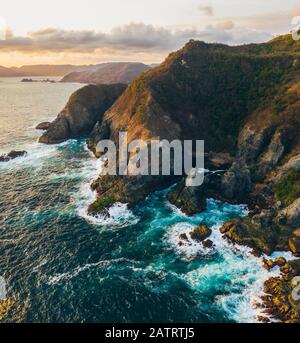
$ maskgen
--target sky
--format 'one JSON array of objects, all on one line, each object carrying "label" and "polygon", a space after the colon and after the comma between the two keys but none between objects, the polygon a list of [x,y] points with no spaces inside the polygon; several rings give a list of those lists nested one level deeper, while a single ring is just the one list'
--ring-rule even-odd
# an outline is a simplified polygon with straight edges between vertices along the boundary
[{"label": "sky", "polygon": [[20,66],[26,64],[92,64],[113,61],[129,61],[149,63],[159,63],[172,51],[179,49],[191,38],[209,42],[219,42],[233,45],[266,41],[279,34],[289,33],[292,28],[291,20],[295,16],[300,16],[300,0],[136,0],[87,0],[83,1],[65,0],[1,0],[0,13],[0,66]]}]

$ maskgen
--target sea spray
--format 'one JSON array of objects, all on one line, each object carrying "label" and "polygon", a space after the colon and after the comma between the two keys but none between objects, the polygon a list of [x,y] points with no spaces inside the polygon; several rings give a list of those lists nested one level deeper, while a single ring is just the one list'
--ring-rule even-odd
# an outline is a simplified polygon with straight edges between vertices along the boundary
[{"label": "sea spray", "polygon": [[[229,319],[239,322],[256,322],[259,316],[265,316],[260,305],[262,304],[261,297],[264,293],[263,291],[265,282],[268,278],[280,275],[279,269],[275,268],[270,272],[263,268],[261,258],[257,258],[251,253],[251,249],[247,247],[237,245],[229,242],[223,238],[219,230],[222,223],[221,219],[225,212],[232,210],[232,205],[223,205],[223,211],[219,211],[217,202],[211,199],[208,205],[208,210],[202,214],[204,219],[207,214],[215,214],[215,219],[220,222],[212,227],[213,231],[209,239],[213,242],[213,246],[209,248],[203,246],[201,242],[198,242],[191,239],[189,234],[195,226],[195,224],[183,222],[176,224],[170,228],[166,235],[166,239],[170,245],[179,255],[181,259],[188,261],[192,261],[196,259],[202,259],[203,263],[198,267],[180,277],[188,283],[191,288],[198,292],[211,293],[215,293],[214,297],[214,301],[216,305],[221,307],[227,314]],[[248,214],[245,206],[240,206],[240,216]],[[179,236],[182,232],[188,238],[182,241]]]},{"label": "sea spray", "polygon": [[140,220],[128,209],[126,204],[116,203],[108,209],[109,215],[88,215],[87,210],[88,206],[94,202],[97,198],[97,192],[91,189],[91,182],[98,178],[103,167],[104,161],[96,158],[88,148],[86,144],[84,144],[84,148],[87,154],[88,158],[83,164],[80,173],[81,177],[81,181],[78,192],[76,192],[75,196],[77,204],[77,210],[78,214],[92,224],[99,226],[110,228],[113,227],[122,227],[135,224]]}]

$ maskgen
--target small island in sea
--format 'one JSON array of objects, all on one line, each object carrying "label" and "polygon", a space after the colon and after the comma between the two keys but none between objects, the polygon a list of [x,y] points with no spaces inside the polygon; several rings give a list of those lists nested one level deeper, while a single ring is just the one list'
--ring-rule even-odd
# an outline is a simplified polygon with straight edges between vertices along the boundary
[{"label": "small island in sea", "polygon": [[55,80],[47,79],[36,79],[28,78],[24,78],[20,81],[25,83],[30,82],[35,82],[50,83],[56,83],[56,81]]}]

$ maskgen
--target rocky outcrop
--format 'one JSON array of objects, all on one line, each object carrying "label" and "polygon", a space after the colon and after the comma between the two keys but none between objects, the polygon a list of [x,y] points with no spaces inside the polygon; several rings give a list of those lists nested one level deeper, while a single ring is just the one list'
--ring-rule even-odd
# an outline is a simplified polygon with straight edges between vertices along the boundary
[{"label": "rocky outcrop", "polygon": [[190,232],[190,235],[191,239],[192,239],[199,242],[205,241],[211,234],[212,232],[212,230],[206,226],[202,225]]},{"label": "rocky outcrop", "polygon": [[300,227],[300,198],[296,200],[291,204],[291,205],[286,208],[282,209],[278,214],[276,219],[280,224],[287,225],[292,228],[295,228]]},{"label": "rocky outcrop", "polygon": [[105,112],[125,90],[127,86],[122,84],[114,84],[112,85],[100,85],[96,86],[92,85],[84,87],[72,94],[66,106],[53,122],[49,126],[46,132],[40,137],[39,142],[47,144],[57,144],[71,138],[77,138],[89,135],[98,121],[101,120]]},{"label": "rocky outcrop", "polygon": [[193,241],[198,242],[196,243],[201,243],[204,248],[208,248],[209,249],[213,247],[213,243],[210,239],[206,239],[211,235],[212,231],[212,230],[206,226],[205,225],[201,225],[201,226],[195,228],[187,234],[188,233],[183,233],[179,234],[179,240],[178,245],[180,246],[187,245],[191,245]]},{"label": "rocky outcrop", "polygon": [[[153,139],[205,140],[206,151],[211,151],[212,155],[207,161],[226,171],[219,181],[219,187],[215,187],[214,192],[209,189],[186,189],[179,184],[168,196],[169,200],[189,215],[205,208],[205,199],[208,195],[234,202],[251,202],[254,208],[259,197],[266,208],[272,203],[272,183],[264,183],[270,175],[285,159],[288,154],[294,153],[297,134],[296,129],[299,125],[296,100],[298,91],[295,73],[300,67],[294,64],[294,44],[286,43],[284,37],[281,41],[272,42],[256,46],[247,46],[233,47],[217,44],[207,44],[191,40],[184,48],[172,54],[159,66],[148,71],[132,82],[122,95],[105,114],[102,121],[98,122],[87,143],[93,152],[98,141],[105,137],[117,142],[119,131],[128,131],[128,142],[137,139],[142,139],[147,142]],[[140,199],[142,194],[147,195],[144,189],[156,190],[156,184],[152,178],[145,177],[143,182],[137,181],[135,198]],[[129,179],[120,176],[119,180],[126,190]],[[257,184],[262,184],[264,192],[257,192]],[[275,49],[280,49],[278,54],[269,53]],[[125,202],[127,198],[118,194],[119,198]],[[291,109],[291,100],[296,103]],[[106,183],[104,175],[101,180]],[[214,157],[215,152],[220,155]]]},{"label": "rocky outcrop", "polygon": [[291,237],[289,240],[289,247],[291,251],[296,257],[300,257],[300,237]]},{"label": "rocky outcrop", "polygon": [[107,175],[105,176],[101,176],[91,184],[92,189],[96,191],[98,195],[98,199],[88,207],[88,213],[93,215],[100,214],[106,215],[108,212],[108,208],[112,206],[115,202],[126,203],[130,208],[142,200],[154,190],[161,190],[173,184],[177,180],[171,176],[163,178],[159,176],[125,176]]},{"label": "rocky outcrop", "polygon": [[182,210],[185,214],[189,215],[193,215],[206,209],[206,195],[202,191],[201,187],[185,187],[185,180],[183,180],[175,186],[168,194],[167,197],[170,203]]},{"label": "rocky outcrop", "polygon": [[43,122],[41,123],[36,126],[36,130],[41,130],[45,131],[49,129],[51,125],[51,123],[49,122]]},{"label": "rocky outcrop", "polygon": [[264,291],[266,295],[263,296],[263,301],[264,305],[263,310],[264,314],[276,320],[286,323],[300,323],[300,302],[298,297],[299,293],[299,286],[300,264],[300,260],[293,260],[295,261],[290,261],[280,267],[282,275],[278,277],[273,277],[265,282]]},{"label": "rocky outcrop", "polygon": [[252,190],[253,184],[251,180],[251,173],[249,167],[242,161],[237,160],[232,166],[225,174],[222,179],[221,184],[221,191],[225,198],[239,202],[243,202],[245,198],[250,192]]},{"label": "rocky outcrop", "polygon": [[27,155],[27,152],[25,151],[17,151],[13,150],[7,154],[1,155],[0,156],[0,162],[7,162],[11,160],[15,159],[19,157],[23,157]]},{"label": "rocky outcrop", "polygon": [[[102,175],[91,185],[99,197],[89,208],[89,213],[95,215],[99,213],[107,215],[109,207],[117,201],[133,206],[144,199],[151,192],[168,187],[177,182],[168,195],[169,201],[190,215],[203,210],[208,196],[232,202],[248,204],[250,211],[248,216],[225,223],[221,230],[225,238],[235,243],[249,246],[256,255],[269,254],[277,250],[291,251],[298,256],[299,240],[293,231],[300,226],[298,209],[300,196],[300,102],[299,63],[295,63],[295,54],[300,52],[300,43],[292,40],[291,36],[283,36],[264,44],[229,47],[225,45],[190,41],[179,51],[171,54],[160,66],[148,71],[133,81],[118,99],[104,110],[90,109],[95,100],[92,96],[84,106],[80,105],[71,111],[76,114],[73,118],[68,109],[58,117],[53,130],[49,129],[44,136],[45,141],[57,141],[91,131],[87,145],[97,156],[96,145],[102,139],[110,139],[117,143],[119,131],[128,131],[128,142],[138,139],[148,142],[153,139],[205,140],[205,150],[211,152],[206,161],[211,169],[225,169],[223,173],[205,175],[203,186],[191,188],[185,186],[184,177]],[[293,308],[285,294],[289,290],[277,279],[269,288],[271,294],[284,294],[277,302],[280,307],[272,314],[285,320],[296,319],[296,314],[290,315]],[[289,269],[292,264],[280,261],[282,271]],[[76,128],[82,116],[93,120],[82,121],[84,127]],[[186,237],[182,236],[180,241],[183,245]],[[94,87],[93,96],[98,96]],[[92,131],[92,122],[96,123]]]},{"label": "rocky outcrop", "polygon": [[224,171],[219,171],[217,172],[206,172],[204,177],[204,181],[202,185],[198,187],[187,187],[186,184],[185,179],[182,179],[167,195],[169,202],[181,210],[186,214],[191,216],[197,213],[201,212],[206,209],[206,200],[211,197],[220,198],[218,195],[218,191],[220,187],[221,178]]},{"label": "rocky outcrop", "polygon": [[287,262],[285,258],[283,257],[278,257],[273,260],[271,259],[263,259],[263,264],[264,268],[268,270],[269,271],[273,269],[273,268],[277,266],[279,267],[283,267]]}]

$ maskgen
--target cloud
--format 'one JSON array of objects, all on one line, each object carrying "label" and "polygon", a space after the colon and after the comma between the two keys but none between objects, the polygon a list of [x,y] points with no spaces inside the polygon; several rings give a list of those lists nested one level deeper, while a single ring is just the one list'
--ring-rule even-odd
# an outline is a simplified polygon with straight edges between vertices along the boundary
[{"label": "cloud", "polygon": [[202,12],[204,15],[209,16],[213,16],[214,14],[214,10],[212,6],[206,5],[200,5],[199,7],[198,5],[198,10]]},{"label": "cloud", "polygon": [[161,27],[156,27],[142,23],[132,23],[122,26],[114,28],[111,32],[107,33],[88,30],[66,30],[55,28],[48,28],[28,33],[25,37],[14,36],[11,31],[7,31],[6,40],[0,40],[0,51],[5,52],[14,52],[37,53],[49,52],[76,53],[92,53],[98,51],[109,51],[116,54],[120,52],[151,53],[165,53],[179,48],[185,44],[189,39],[194,39],[203,40],[209,42],[215,42],[231,44],[235,44],[265,41],[273,36],[263,31],[253,30],[245,28],[237,27],[232,20],[227,20],[218,22],[213,25],[209,25],[200,30],[196,29],[178,29],[174,31]]}]

